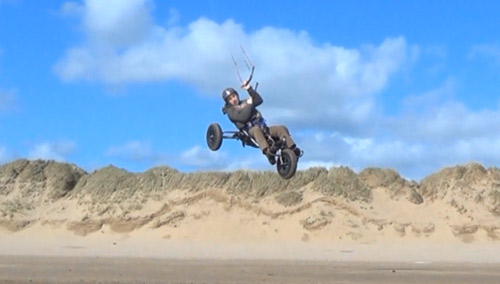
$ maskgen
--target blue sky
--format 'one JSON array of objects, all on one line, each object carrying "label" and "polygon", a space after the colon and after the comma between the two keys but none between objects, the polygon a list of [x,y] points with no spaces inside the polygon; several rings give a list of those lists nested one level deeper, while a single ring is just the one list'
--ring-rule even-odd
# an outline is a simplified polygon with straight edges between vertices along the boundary
[{"label": "blue sky", "polygon": [[234,128],[221,113],[221,91],[226,87],[239,85],[231,56],[235,55],[245,73],[240,45],[244,46],[256,67],[255,79],[265,103],[259,108],[270,124],[286,124],[305,153],[299,164],[301,169],[316,166],[347,166],[357,171],[370,167],[393,168],[407,178],[418,180],[444,167],[475,161],[487,166],[500,166],[500,30],[500,4],[496,1],[175,1],[124,0],[48,1],[0,0],[0,162],[5,163],[20,158],[51,159],[73,163],[89,171],[111,164],[136,172],[160,165],[167,165],[183,171],[252,169],[257,170],[274,170],[257,149],[241,147],[238,141],[225,140],[220,151],[212,152],[205,145],[205,131],[210,122],[218,122],[226,131]]}]

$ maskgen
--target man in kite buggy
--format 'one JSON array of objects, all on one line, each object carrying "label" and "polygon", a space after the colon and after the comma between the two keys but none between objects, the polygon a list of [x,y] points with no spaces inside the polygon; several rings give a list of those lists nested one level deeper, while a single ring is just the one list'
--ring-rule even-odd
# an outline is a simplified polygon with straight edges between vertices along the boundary
[{"label": "man in kite buggy", "polygon": [[256,140],[259,147],[272,165],[276,164],[275,154],[278,149],[273,149],[269,144],[265,135],[266,133],[278,138],[284,140],[287,148],[292,150],[298,158],[303,154],[291,137],[288,128],[282,125],[271,126],[267,126],[262,115],[256,108],[264,102],[261,95],[252,87],[249,80],[245,80],[241,87],[249,93],[249,99],[241,100],[238,93],[235,89],[230,87],[223,90],[222,97],[225,103],[223,109],[223,113],[227,115],[230,121],[235,124],[239,130],[245,130]]}]

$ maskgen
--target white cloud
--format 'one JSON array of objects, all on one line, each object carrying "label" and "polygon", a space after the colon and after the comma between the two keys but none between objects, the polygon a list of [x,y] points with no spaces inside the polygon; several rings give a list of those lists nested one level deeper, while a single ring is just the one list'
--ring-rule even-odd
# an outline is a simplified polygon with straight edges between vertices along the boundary
[{"label": "white cloud", "polygon": [[257,149],[249,149],[230,155],[224,151],[211,151],[205,147],[199,146],[195,146],[183,152],[178,158],[179,162],[183,165],[188,166],[196,170],[223,170],[227,171],[240,170],[272,170],[275,168],[269,164],[267,158]]},{"label": "white cloud", "polygon": [[500,159],[500,134],[494,137],[484,138],[479,138],[461,139],[441,144],[407,140],[385,141],[379,141],[371,145],[363,152],[355,158],[358,170],[370,166],[394,168],[406,177],[418,180],[432,173],[437,171],[443,167],[466,163],[473,161],[480,162],[486,165],[496,165]]},{"label": "white cloud", "polygon": [[80,16],[84,15],[85,9],[85,7],[81,4],[76,2],[70,1],[64,3],[63,4],[60,10],[61,10],[61,14],[65,16]]},{"label": "white cloud", "polygon": [[409,96],[404,102],[404,106],[399,113],[394,116],[384,118],[374,135],[368,139],[360,137],[355,137],[351,140],[346,140],[348,150],[341,148],[341,153],[348,153],[339,157],[341,162],[354,165],[359,169],[369,166],[382,166],[395,168],[404,175],[415,179],[419,179],[445,166],[475,161],[491,165],[498,164],[500,159],[500,107],[493,109],[472,110],[463,103],[453,98],[456,86],[453,80],[446,80],[443,85],[420,95]]},{"label": "white cloud", "polygon": [[299,159],[298,168],[296,169],[301,170],[306,170],[310,168],[319,167],[329,169],[333,167],[337,167],[342,165],[331,161],[320,161],[314,160],[300,161]]},{"label": "white cloud", "polygon": [[420,117],[411,119],[412,127],[410,128],[406,127],[405,135],[416,136],[423,140],[438,141],[445,141],[461,139],[465,139],[479,137],[491,137],[493,133],[498,133],[500,122],[500,110],[483,110],[475,112],[471,111],[463,104],[459,102],[452,101],[447,103],[433,112],[426,112]]},{"label": "white cloud", "polygon": [[[377,43],[356,48],[347,48],[329,43],[316,43],[306,32],[272,27],[266,27],[250,32],[232,19],[219,23],[203,17],[185,26],[177,26],[179,14],[171,10],[171,21],[164,26],[156,24],[151,14],[154,5],[149,1],[88,1],[80,6],[69,5],[66,10],[79,11],[87,40],[81,45],[69,49],[56,65],[55,70],[63,80],[92,80],[108,84],[176,80],[192,85],[202,92],[219,98],[221,88],[238,83],[230,53],[234,54],[243,73],[245,69],[239,45],[243,45],[256,67],[255,80],[260,82],[259,90],[266,101],[260,109],[270,124],[286,124],[306,154],[301,160],[300,167],[320,165],[348,165],[358,170],[368,166],[392,167],[406,176],[418,179],[444,165],[469,161],[500,162],[500,157],[488,150],[499,152],[500,109],[471,110],[463,103],[453,98],[459,84],[452,79],[447,79],[441,86],[422,94],[412,95],[403,100],[403,107],[390,117],[380,112],[379,95],[390,83],[391,76],[412,66],[422,56],[430,56],[438,62],[424,62],[434,70],[446,70],[447,50],[441,47],[422,48],[408,44],[404,37],[386,38]],[[257,154],[231,160],[225,152],[211,152],[203,147],[195,146],[175,158],[188,167],[211,169],[267,168],[265,158]],[[134,160],[153,160],[155,156],[149,145],[139,142],[110,149],[108,154]],[[480,45],[471,50],[469,57],[487,56],[500,60],[500,48],[496,45]]]},{"label": "white cloud", "polygon": [[318,165],[347,165],[358,171],[368,167],[386,167],[395,169],[406,177],[418,180],[438,170],[442,167],[474,161],[490,165],[498,165],[500,161],[500,109],[473,111],[462,103],[453,99],[454,85],[451,81],[446,81],[443,86],[419,96],[413,96],[406,101],[402,113],[392,117],[384,117],[377,128],[370,137],[358,136],[348,136],[343,133],[327,131],[318,132],[300,133],[296,138],[298,145],[304,149],[305,155],[301,160],[302,168]]},{"label": "white cloud", "polygon": [[181,163],[185,165],[193,167],[199,169],[222,169],[227,168],[229,161],[227,154],[224,152],[218,151],[214,152],[204,147],[199,146],[195,146],[187,150],[182,153],[179,158]]},{"label": "white cloud", "polygon": [[374,96],[386,86],[391,75],[407,61],[413,52],[403,37],[387,38],[378,45],[367,45],[353,50],[327,43],[319,45],[312,40],[306,32],[268,27],[250,33],[245,31],[243,26],[230,19],[220,24],[202,17],[185,27],[173,26],[166,27],[155,24],[150,15],[152,4],[148,1],[86,1],[83,21],[88,40],[84,45],[70,48],[54,68],[63,79],[71,81],[81,79],[101,81],[108,84],[126,84],[131,82],[163,80],[179,80],[194,86],[203,92],[218,97],[221,89],[227,86],[238,84],[230,54],[235,54],[243,73],[244,66],[239,45],[243,45],[257,67],[255,79],[261,82],[260,89],[266,102],[261,108],[270,122],[277,121],[301,127],[313,125],[325,128],[337,127],[343,131],[362,133],[370,125],[375,103]]},{"label": "white cloud", "polygon": [[36,145],[29,151],[28,156],[29,159],[49,159],[59,161],[66,161],[68,156],[73,153],[76,147],[75,143],[71,141],[60,141],[56,142],[46,142]]},{"label": "white cloud", "polygon": [[494,59],[497,63],[500,63],[500,45],[496,44],[482,44],[480,45],[476,45],[472,47],[468,55],[469,60],[470,59],[474,59],[479,57],[490,58]]},{"label": "white cloud", "polygon": [[0,90],[0,112],[11,110],[15,108],[17,104],[17,98],[14,91],[10,90],[11,91],[4,91]]},{"label": "white cloud", "polygon": [[3,163],[9,160],[10,158],[9,154],[6,148],[2,146],[0,146],[0,163]]},{"label": "white cloud", "polygon": [[[89,35],[89,41],[86,46],[72,48],[58,64],[56,70],[63,79],[70,80],[81,78],[99,80],[110,84],[144,81],[175,79],[188,82],[202,89],[208,87],[220,89],[221,75],[213,70],[230,70],[225,78],[233,77],[233,64],[229,60],[228,43],[234,35],[233,31],[242,30],[234,27],[237,25],[230,21],[220,25],[205,19],[200,19],[186,28],[172,28],[168,30],[158,26],[150,26],[148,31],[142,34],[144,40],[136,42],[129,41],[129,46],[122,48],[112,39],[102,36],[103,32],[98,32]],[[92,42],[93,37],[99,39],[98,45]],[[142,35],[129,36],[138,40]],[[88,33],[95,32],[91,29],[87,29]],[[225,36],[226,42],[221,41]],[[128,38],[124,34],[122,38]]]},{"label": "white cloud", "polygon": [[[357,133],[366,132],[366,128],[371,127],[372,118],[375,114],[375,95],[386,86],[390,75],[397,70],[406,59],[408,48],[406,42],[403,38],[386,39],[380,46],[371,46],[358,50],[352,50],[326,45],[322,47],[316,47],[303,35],[295,38],[297,43],[282,41],[284,31],[276,30],[254,44],[264,46],[273,38],[278,38],[284,44],[269,47],[262,51],[254,52],[262,64],[263,74],[258,73],[267,82],[261,87],[266,103],[262,108],[270,121],[279,121],[298,127],[312,126],[325,129],[335,128],[339,131],[351,133]],[[272,47],[276,50],[268,50]]]},{"label": "white cloud", "polygon": [[131,44],[140,43],[147,34],[151,26],[151,20],[150,13],[151,5],[150,1],[144,0],[130,0],[126,1],[118,0],[109,0],[105,1],[97,0],[85,0],[84,25],[90,40],[95,44],[113,45],[115,47],[127,46]]},{"label": "white cloud", "polygon": [[179,23],[180,18],[180,14],[178,10],[174,9],[170,9],[169,12],[169,19],[167,25],[170,26],[174,26]]},{"label": "white cloud", "polygon": [[395,117],[388,118],[387,126],[395,131],[399,137],[406,139],[411,139],[436,143],[451,143],[456,140],[486,137],[492,137],[500,131],[500,108],[494,109],[471,110],[463,103],[454,99],[453,94],[455,91],[455,83],[451,80],[447,80],[442,86],[421,95],[416,95],[408,97],[405,101],[405,105],[401,112]]},{"label": "white cloud", "polygon": [[157,163],[162,160],[162,155],[156,153],[152,150],[149,142],[139,141],[132,141],[122,145],[111,147],[106,151],[106,156],[111,157],[116,157],[123,160],[133,162],[150,162]]}]

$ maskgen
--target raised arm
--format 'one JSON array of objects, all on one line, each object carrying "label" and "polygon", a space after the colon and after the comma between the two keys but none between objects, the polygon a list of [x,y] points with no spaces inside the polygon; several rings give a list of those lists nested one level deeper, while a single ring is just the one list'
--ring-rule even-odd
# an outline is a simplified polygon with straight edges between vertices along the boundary
[{"label": "raised arm", "polygon": [[253,88],[250,83],[247,80],[243,82],[242,87],[243,89],[247,90],[248,93],[250,97],[247,101],[247,103],[252,105],[256,107],[263,103],[263,100],[259,93],[255,90]]}]

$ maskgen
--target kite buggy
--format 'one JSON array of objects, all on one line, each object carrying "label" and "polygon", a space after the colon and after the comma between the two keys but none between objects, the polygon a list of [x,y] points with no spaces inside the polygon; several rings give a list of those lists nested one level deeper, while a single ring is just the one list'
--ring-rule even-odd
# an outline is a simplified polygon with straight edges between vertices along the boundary
[{"label": "kite buggy", "polygon": [[263,117],[256,107],[263,103],[263,99],[256,90],[258,83],[256,85],[255,90],[250,84],[255,68],[242,47],[243,52],[246,57],[246,63],[251,72],[247,80],[242,80],[236,62],[233,56],[233,61],[236,67],[237,73],[242,83],[241,87],[248,91],[249,98],[245,100],[241,100],[237,91],[232,88],[226,88],[222,93],[222,97],[225,103],[223,111],[236,126],[238,130],[232,131],[223,131],[221,127],[218,123],[211,123],[208,128],[206,134],[206,139],[209,149],[216,152],[221,146],[223,139],[233,139],[240,140],[243,146],[250,146],[256,148],[260,148],[269,161],[272,165],[276,164],[278,174],[285,179],[289,179],[294,176],[297,169],[298,159],[303,155],[303,151],[298,148],[291,137],[287,128],[283,125],[273,126],[267,126]]}]

